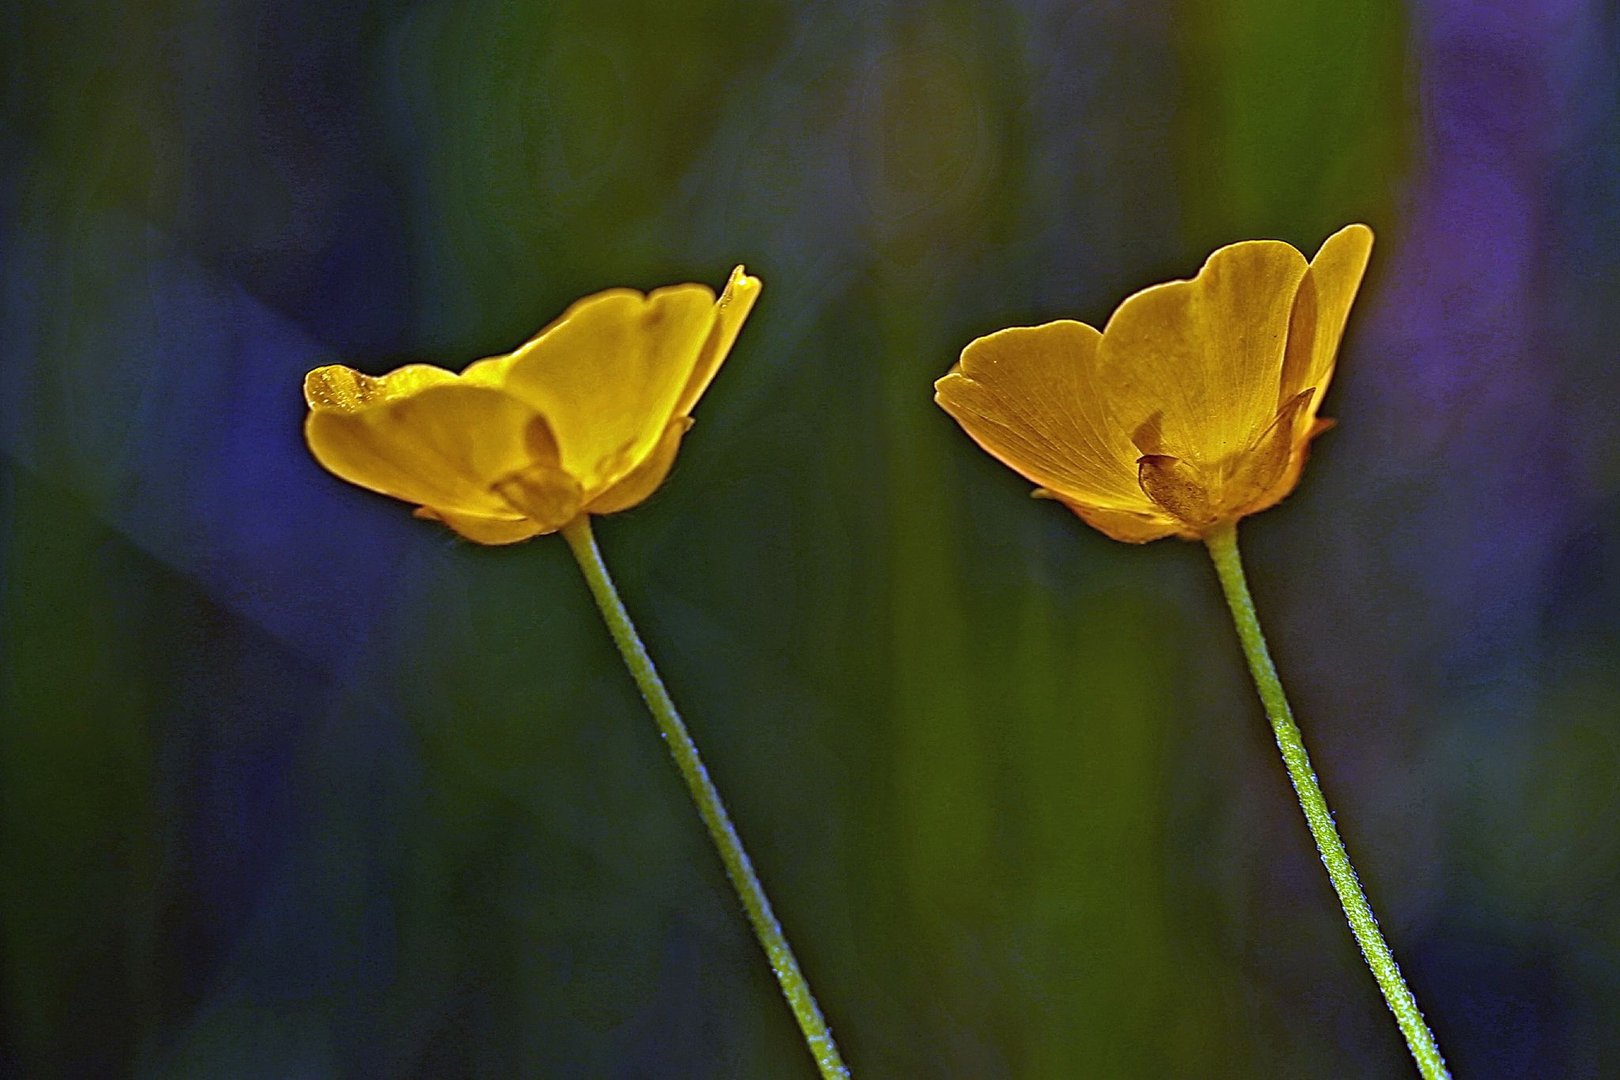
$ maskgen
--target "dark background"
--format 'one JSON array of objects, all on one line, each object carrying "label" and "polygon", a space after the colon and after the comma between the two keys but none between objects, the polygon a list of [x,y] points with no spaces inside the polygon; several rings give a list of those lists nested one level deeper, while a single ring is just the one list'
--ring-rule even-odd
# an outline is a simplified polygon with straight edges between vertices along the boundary
[{"label": "dark background", "polygon": [[1620,726],[1620,418],[1620,28],[1602,0],[1390,4],[1313,0],[891,3],[37,2],[0,7],[0,1071],[6,1077],[811,1077],[812,1068],[708,844],[559,539],[482,550],[321,472],[301,446],[300,377],[316,364],[462,363],[519,343],[574,298],[607,286],[722,280],[742,260],[766,291],[661,493],[597,527],[601,543],[734,811],[858,1078],[1402,1077],[1411,1066],[1330,896],[1197,545],[1110,543],[976,449],[930,401],[930,386],[974,335],[1064,316],[1100,322],[1129,291],[1190,272],[1222,242],[1279,236],[1308,251],[1346,221],[1369,221],[1380,238],[1325,413],[1337,417],[1294,496],[1243,529],[1254,587],[1317,765],[1385,929],[1459,1077],[1540,1078],[1620,1075]]}]

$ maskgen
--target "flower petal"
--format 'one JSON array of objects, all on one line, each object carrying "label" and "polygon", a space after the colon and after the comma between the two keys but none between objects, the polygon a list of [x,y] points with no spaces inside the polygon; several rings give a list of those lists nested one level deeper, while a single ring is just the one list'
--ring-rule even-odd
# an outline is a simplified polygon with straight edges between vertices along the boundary
[{"label": "flower petal", "polygon": [[377,377],[369,376],[342,365],[328,365],[311,371],[305,376],[304,391],[306,402],[312,410],[352,412],[408,396],[428,386],[454,382],[458,376],[446,370],[426,364],[411,364]]},{"label": "flower petal", "polygon": [[495,481],[493,487],[511,507],[536,524],[543,533],[555,532],[579,515],[582,498],[581,486],[572,475],[547,462],[536,462]]},{"label": "flower petal", "polygon": [[1250,448],[1231,462],[1231,473],[1223,483],[1221,506],[1223,517],[1243,516],[1274,505],[1291,491],[1299,476],[1297,471],[1290,473],[1289,466],[1296,455],[1296,444],[1308,440],[1311,423],[1305,416],[1313,395],[1312,388],[1305,388],[1283,405],[1269,427],[1258,437]]},{"label": "flower petal", "polygon": [[541,526],[526,518],[496,518],[442,511],[423,506],[413,512],[417,518],[441,522],[466,539],[485,545],[505,545],[528,539],[544,531]]},{"label": "flower petal", "polygon": [[654,493],[667,477],[673,465],[683,435],[692,425],[690,418],[679,415],[670,422],[658,444],[646,458],[630,472],[589,503],[584,510],[594,514],[608,514],[628,509],[643,502]]},{"label": "flower petal", "polygon": [[1323,432],[1334,426],[1333,420],[1319,418],[1312,421],[1306,420],[1301,409],[1301,417],[1295,421],[1297,426],[1292,449],[1283,473],[1267,492],[1243,511],[1244,515],[1256,513],[1271,507],[1291,493],[1297,485],[1309,456],[1311,445],[1314,439]]},{"label": "flower petal", "polygon": [[577,302],[564,316],[502,363],[502,358],[482,362],[468,373],[479,381],[504,369],[503,388],[546,417],[558,440],[561,468],[579,480],[588,500],[638,466],[658,444],[693,373],[716,321],[714,295],[706,285],[688,284],[657,290],[647,296],[628,290],[610,290]]},{"label": "flower petal", "polygon": [[1106,388],[1116,424],[1133,435],[1149,424],[1157,438],[1144,452],[1178,458],[1194,464],[1212,464],[1247,447],[1275,416],[1290,311],[1307,263],[1297,250],[1282,242],[1259,240],[1228,245],[1213,253],[1195,278],[1150,287],[1126,299],[1108,321],[1098,349],[1099,383]]},{"label": "flower petal", "polygon": [[1196,463],[1167,455],[1145,454],[1138,461],[1139,485],[1157,505],[1189,531],[1199,534],[1217,521],[1217,508],[1211,498],[1209,478]]},{"label": "flower petal", "polygon": [[[320,386],[335,385],[345,392],[334,393],[335,406],[315,406],[305,422],[306,439],[313,455],[327,470],[355,484],[445,513],[511,519],[514,510],[491,486],[495,480],[540,461],[555,460],[556,448],[544,419],[522,401],[495,389],[435,379],[418,391],[401,397],[378,396],[362,375],[351,383],[345,377],[329,375]],[[372,393],[363,406],[354,407],[344,395],[350,386],[370,389],[357,391],[358,398]]]},{"label": "flower petal", "polygon": [[1161,513],[1153,514],[1095,508],[1059,499],[1087,524],[1115,540],[1130,543],[1144,543],[1184,531],[1184,527]]},{"label": "flower petal", "polygon": [[739,265],[733,271],[724,290],[716,302],[716,318],[696,364],[675,406],[675,416],[688,416],[724,361],[749,313],[757,300],[762,284],[759,279],[746,274],[743,266]]},{"label": "flower petal", "polygon": [[1095,360],[1101,335],[1087,324],[1066,320],[1037,326],[1010,328],[970,342],[955,368],[935,383],[935,399],[982,448],[1039,486],[1065,500],[1103,508],[1149,512],[1155,509],[1136,484],[1136,452],[1120,429],[1111,423],[1103,405],[1106,388],[1098,379]]},{"label": "flower petal", "polygon": [[1359,288],[1370,254],[1374,233],[1365,225],[1352,223],[1329,237],[1318,251],[1300,285],[1294,304],[1278,403],[1282,404],[1306,388],[1315,388],[1305,416],[1315,417],[1333,375],[1338,349],[1348,314]]}]

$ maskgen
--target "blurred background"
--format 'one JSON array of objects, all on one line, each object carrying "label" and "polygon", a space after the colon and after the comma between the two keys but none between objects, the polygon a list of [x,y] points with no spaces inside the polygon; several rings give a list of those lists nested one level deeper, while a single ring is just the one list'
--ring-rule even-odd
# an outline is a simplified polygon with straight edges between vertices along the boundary
[{"label": "blurred background", "polygon": [[514,347],[576,297],[608,286],[711,282],[745,261],[767,288],[663,491],[638,510],[600,521],[597,536],[726,796],[858,1078],[1404,1077],[1412,1068],[1331,896],[1244,670],[1204,552],[1174,540],[1134,549],[1099,536],[974,447],[931,402],[931,383],[977,334],[1066,316],[1098,323],[1135,288],[1190,273],[1222,242],[1278,236],[1308,251],[1346,221],[1369,221],[1380,237],[1325,412],[1338,418],[1293,497],[1243,530],[1253,584],[1326,790],[1394,948],[1459,1077],[1620,1076],[1620,415],[1620,16],[1603,1],[1433,2],[941,0],[926,4],[425,0],[70,3],[0,7],[0,1076],[35,1078],[813,1077],[812,1067],[710,847],[560,540],[483,550],[318,470],[300,441],[302,373],[330,361],[379,372],[413,359],[451,366]]}]

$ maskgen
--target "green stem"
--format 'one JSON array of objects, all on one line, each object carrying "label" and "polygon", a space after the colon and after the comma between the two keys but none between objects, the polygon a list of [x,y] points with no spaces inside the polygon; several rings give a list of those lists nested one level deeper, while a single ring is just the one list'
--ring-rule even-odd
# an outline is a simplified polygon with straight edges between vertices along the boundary
[{"label": "green stem", "polygon": [[601,614],[653,717],[710,835],[756,935],[765,952],[823,1080],[850,1077],[829,1028],[792,951],[742,843],[692,739],[622,603],[593,536],[588,516],[583,514],[561,530],[583,572]]},{"label": "green stem", "polygon": [[1398,1023],[1421,1075],[1427,1080],[1444,1080],[1450,1076],[1436,1043],[1380,929],[1346,851],[1312,767],[1261,630],[1240,557],[1234,522],[1221,526],[1205,538],[1237,630],[1243,650],[1304,815],[1358,945]]}]

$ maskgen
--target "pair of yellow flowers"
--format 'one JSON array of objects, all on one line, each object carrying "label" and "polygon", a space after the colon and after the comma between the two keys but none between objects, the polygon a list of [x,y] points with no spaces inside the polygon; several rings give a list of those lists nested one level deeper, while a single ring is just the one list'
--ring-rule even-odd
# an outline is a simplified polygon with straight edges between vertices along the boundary
[{"label": "pair of yellow flowers", "polygon": [[[935,384],[937,402],[986,450],[1113,539],[1141,543],[1173,534],[1191,539],[1279,502],[1297,484],[1311,439],[1330,423],[1318,417],[1346,319],[1370,255],[1372,232],[1352,224],[1329,237],[1309,264],[1297,249],[1278,241],[1245,241],[1218,249],[1195,277],[1146,288],[1124,300],[1102,330],[1069,320],[1003,330],[972,341],[952,370]],[[613,513],[643,502],[665,480],[698,400],[719,369],[759,294],[762,283],[737,267],[719,298],[705,285],[683,284],[643,294],[616,288],[581,300],[514,353],[475,362],[458,375],[429,365],[408,365],[376,379],[336,364],[315,370],[306,378],[307,442],[321,464],[344,480],[418,505],[416,512],[482,544],[504,544],[559,530],[580,515]]]},{"label": "pair of yellow flowers", "polygon": [[[1218,249],[1194,278],[1154,286],[1126,298],[1101,331],[1075,320],[1008,329],[974,340],[936,387],[936,400],[981,446],[1108,536],[1137,544],[1170,535],[1206,540],[1255,682],[1306,819],[1357,941],[1425,1079],[1444,1080],[1446,1066],[1357,881],[1267,649],[1245,580],[1233,522],[1283,499],[1299,481],[1311,440],[1329,423],[1318,418],[1345,324],[1370,254],[1372,233],[1352,224],[1327,239],[1311,262],[1285,242],[1246,241]],[[356,484],[417,504],[417,512],[479,543],[502,544],[561,530],[694,799],[824,1079],[850,1076],[701,758],[618,597],[591,535],[589,516],[623,510],[644,501],[665,480],[699,399],[730,350],[761,289],[739,266],[718,299],[706,285],[680,284],[648,294],[616,289],[581,300],[516,352],[475,362],[460,374],[414,364],[375,379],[341,366],[323,367],[306,377],[308,445],[325,468]]]}]

